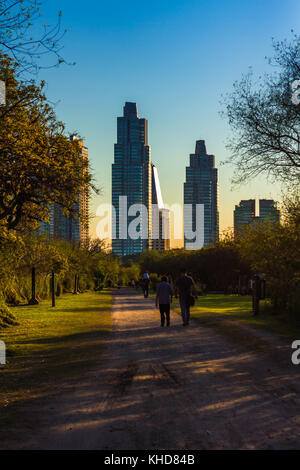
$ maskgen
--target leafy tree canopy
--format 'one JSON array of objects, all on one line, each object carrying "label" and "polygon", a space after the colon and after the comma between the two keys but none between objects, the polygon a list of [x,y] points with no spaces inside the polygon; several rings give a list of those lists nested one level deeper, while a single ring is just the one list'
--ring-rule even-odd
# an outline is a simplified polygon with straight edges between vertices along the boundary
[{"label": "leafy tree canopy", "polygon": [[58,18],[56,24],[52,26],[46,23],[42,23],[41,16],[41,7],[43,2],[36,0],[0,0],[0,52],[8,54],[18,62],[19,66],[18,73],[37,73],[39,69],[53,67],[65,61],[62,55],[62,50],[61,41],[66,31],[61,29],[61,11],[58,12]]},{"label": "leafy tree canopy", "polygon": [[274,180],[279,180],[285,183],[299,184],[300,180],[300,104],[296,105],[292,100],[294,80],[300,80],[300,37],[295,34],[291,41],[274,42],[274,57],[268,60],[274,71],[255,81],[252,72],[244,76],[241,81],[235,83],[233,91],[226,99],[226,109],[224,113],[233,131],[233,136],[227,145],[232,155],[228,162],[234,163],[236,170],[233,182],[239,184],[260,174],[264,174]]},{"label": "leafy tree canopy", "polygon": [[18,65],[6,55],[0,55],[0,78],[6,82],[6,105],[0,108],[0,225],[8,229],[35,228],[42,221],[47,221],[49,214],[49,208],[54,202],[62,206],[66,214],[77,216],[76,204],[81,188],[89,186],[96,190],[92,184],[87,160],[80,157],[81,149],[79,140],[70,140],[66,134],[64,124],[58,121],[52,108],[47,101],[43,90],[45,86],[43,82],[39,85],[25,83],[16,79],[16,72]]}]

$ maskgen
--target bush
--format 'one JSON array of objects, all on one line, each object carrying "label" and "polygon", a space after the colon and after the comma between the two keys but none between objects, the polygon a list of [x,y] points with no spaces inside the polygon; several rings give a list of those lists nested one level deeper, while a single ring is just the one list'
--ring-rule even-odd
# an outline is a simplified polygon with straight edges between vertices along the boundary
[{"label": "bush", "polygon": [[8,327],[10,325],[17,325],[18,323],[15,317],[5,303],[3,299],[0,299],[0,329]]}]

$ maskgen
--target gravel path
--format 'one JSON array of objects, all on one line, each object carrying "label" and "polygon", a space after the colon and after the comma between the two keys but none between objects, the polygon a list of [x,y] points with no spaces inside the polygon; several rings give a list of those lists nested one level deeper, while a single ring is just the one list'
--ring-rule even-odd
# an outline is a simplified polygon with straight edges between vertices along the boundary
[{"label": "gravel path", "polygon": [[114,331],[107,341],[103,361],[85,374],[79,384],[67,380],[57,397],[32,406],[31,415],[36,418],[34,427],[27,425],[23,441],[7,443],[5,448],[48,449],[97,449],[118,450],[153,449],[176,450],[229,449],[300,449],[300,366],[291,366],[290,353],[279,362],[267,354],[253,351],[247,352],[245,348],[216,333],[212,328],[201,326],[192,321],[188,327],[182,328],[180,316],[172,313],[170,328],[160,328],[159,311],[154,308],[153,301],[127,289],[115,293],[113,312]]}]

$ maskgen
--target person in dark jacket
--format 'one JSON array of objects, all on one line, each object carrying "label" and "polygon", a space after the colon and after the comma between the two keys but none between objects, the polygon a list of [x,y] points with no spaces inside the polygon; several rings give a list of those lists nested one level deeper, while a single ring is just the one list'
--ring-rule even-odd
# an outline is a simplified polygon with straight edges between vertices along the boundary
[{"label": "person in dark jacket", "polygon": [[161,318],[161,327],[164,327],[166,320],[166,325],[169,326],[170,324],[170,305],[172,302],[173,289],[166,276],[163,276],[161,282],[157,285],[156,305],[157,309],[159,307]]},{"label": "person in dark jacket", "polygon": [[195,284],[192,278],[187,275],[187,270],[183,267],[180,272],[180,275],[175,284],[175,292],[177,296],[179,293],[179,298],[182,318],[183,322],[183,326],[189,325],[190,315],[190,311],[192,291],[195,291]]}]

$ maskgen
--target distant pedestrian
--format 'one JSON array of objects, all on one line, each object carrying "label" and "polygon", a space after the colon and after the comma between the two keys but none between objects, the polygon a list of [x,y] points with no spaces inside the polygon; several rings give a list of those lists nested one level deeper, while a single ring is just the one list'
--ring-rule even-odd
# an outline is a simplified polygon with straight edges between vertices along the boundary
[{"label": "distant pedestrian", "polygon": [[147,298],[149,294],[150,279],[148,274],[148,277],[144,277],[142,280],[142,287],[144,295],[144,298]]},{"label": "distant pedestrian", "polygon": [[183,326],[189,325],[190,315],[190,308],[193,303],[194,299],[192,295],[192,290],[196,291],[195,290],[195,284],[192,278],[187,275],[187,270],[183,267],[180,272],[180,277],[176,280],[175,287],[175,291],[176,295],[179,294],[179,298],[182,318],[183,322]]},{"label": "distant pedestrian", "polygon": [[157,288],[156,303],[156,307],[159,308],[161,317],[161,327],[164,327],[166,321],[166,326],[170,326],[170,305],[172,302],[173,289],[166,276],[163,276],[160,283],[158,284]]}]

